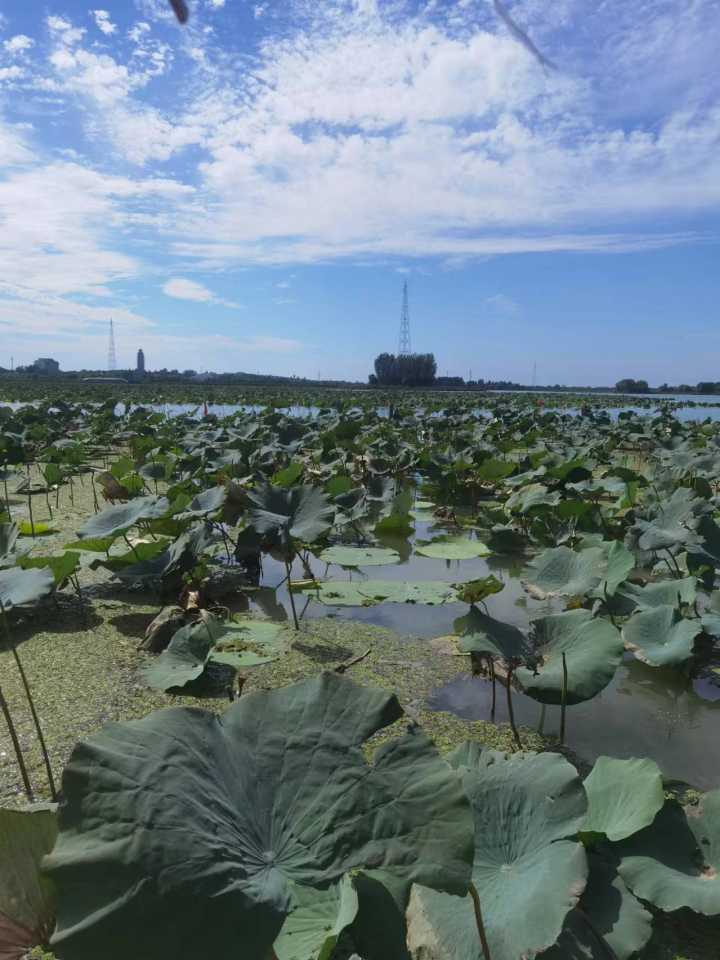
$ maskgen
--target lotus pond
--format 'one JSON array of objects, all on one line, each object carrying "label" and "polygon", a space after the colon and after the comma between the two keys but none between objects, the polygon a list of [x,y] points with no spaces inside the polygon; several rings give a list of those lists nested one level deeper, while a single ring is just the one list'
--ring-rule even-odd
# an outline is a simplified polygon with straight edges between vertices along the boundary
[{"label": "lotus pond", "polygon": [[58,958],[223,956],[242,942],[247,957],[307,960],[349,957],[430,960],[624,958],[710,960],[720,947],[720,747],[713,722],[720,705],[720,488],[720,426],[705,409],[633,400],[634,410],[564,395],[553,409],[525,396],[432,394],[259,391],[222,395],[206,417],[176,395],[135,398],[84,388],[81,394],[11,397],[23,403],[0,408],[0,707],[0,957],[17,958],[47,942]]}]

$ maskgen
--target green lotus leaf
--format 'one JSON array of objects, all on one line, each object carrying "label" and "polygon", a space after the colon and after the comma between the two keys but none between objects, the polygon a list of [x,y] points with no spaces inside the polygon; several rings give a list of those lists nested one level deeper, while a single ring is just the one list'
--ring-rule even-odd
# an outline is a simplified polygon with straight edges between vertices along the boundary
[{"label": "green lotus leaf", "polygon": [[591,547],[581,551],[576,551],[564,546],[546,550],[530,562],[524,572],[524,576],[533,592],[543,598],[551,596],[582,596],[598,585],[603,572],[605,553],[601,547]]},{"label": "green lotus leaf", "polygon": [[461,602],[473,604],[483,601],[490,596],[501,592],[504,588],[505,584],[491,574],[485,577],[459,583],[451,584],[456,589],[458,598]]},{"label": "green lotus leaf", "polygon": [[667,801],[651,825],[617,845],[617,851],[620,857],[619,874],[636,896],[667,912],[686,907],[705,915],[720,915],[720,789],[705,795],[697,806],[684,809],[675,801]]},{"label": "green lotus leaf", "polygon": [[580,906],[569,913],[557,944],[542,954],[542,960],[607,960],[612,957],[616,960],[628,960],[644,947],[652,933],[652,916],[631,893],[612,865],[591,852],[588,856],[589,872],[587,885],[580,901]]},{"label": "green lotus leaf", "polygon": [[400,537],[408,537],[412,533],[413,528],[409,520],[410,512],[405,513],[392,513],[378,521],[374,527],[374,532],[376,536],[390,535]]},{"label": "green lotus leaf", "polygon": [[22,569],[29,569],[46,568],[50,570],[53,576],[56,587],[62,587],[79,567],[79,553],[69,551],[59,556],[26,556],[18,558],[18,566]]},{"label": "green lotus leaf", "polygon": [[322,890],[295,884],[292,889],[292,907],[274,944],[274,950],[277,960],[329,960],[340,934],[355,920],[359,905],[353,876],[346,875],[338,882]]},{"label": "green lotus leaf", "polygon": [[419,541],[415,548],[415,553],[431,558],[453,560],[464,560],[487,556],[491,552],[485,544],[477,540],[472,540],[468,538],[445,535],[434,538],[432,541]]},{"label": "green lotus leaf", "polygon": [[131,568],[135,569],[139,568],[153,560],[163,553],[168,548],[169,540],[164,539],[135,543],[130,550],[120,554],[116,553],[108,557],[98,558],[93,559],[90,563],[91,568],[95,569],[102,567],[118,573],[125,571]]},{"label": "green lotus leaf", "polygon": [[148,496],[135,499],[129,502],[109,507],[90,518],[79,532],[78,537],[102,538],[123,532],[143,520],[158,519],[166,514],[170,506],[167,498],[156,496]]},{"label": "green lotus leaf", "polygon": [[627,578],[635,566],[635,556],[621,541],[612,541],[607,548],[605,559],[605,568],[599,588],[601,595],[613,596],[619,587]]},{"label": "green lotus leaf", "polygon": [[233,666],[239,669],[276,660],[286,650],[286,643],[282,636],[283,625],[265,620],[237,620],[225,622],[222,634],[210,652],[210,659]]},{"label": "green lotus leaf", "polygon": [[417,728],[378,747],[369,766],[362,751],[365,740],[403,715],[397,698],[383,691],[360,686],[333,672],[292,685],[243,695],[220,717],[199,709],[171,708],[132,722],[111,724],[75,749],[64,772],[59,839],[45,866],[58,891],[58,922],[52,945],[64,960],[121,960],[168,956],[178,960],[230,955],[239,949],[246,960],[265,960],[293,905],[297,885],[323,890],[352,870],[364,870],[391,890],[403,911],[413,881],[461,896],[467,891],[473,855],[472,817],[461,781]]},{"label": "green lotus leaf", "polygon": [[588,799],[588,813],[582,832],[605,834],[612,841],[623,840],[651,824],[665,801],[661,771],[652,759],[621,759],[599,756],[584,783]]},{"label": "green lotus leaf", "polygon": [[626,649],[632,651],[636,658],[652,666],[670,666],[683,664],[693,655],[695,639],[702,630],[702,622],[698,619],[684,619],[673,606],[664,605],[636,613],[623,625],[622,633]]},{"label": "green lotus leaf", "polygon": [[510,476],[517,468],[517,464],[493,458],[488,458],[480,465],[475,474],[478,480],[482,482],[496,482]]},{"label": "green lotus leaf", "polygon": [[543,703],[558,704],[562,703],[563,677],[562,655],[565,654],[567,670],[567,705],[574,705],[593,698],[611,682],[622,660],[624,648],[621,632],[604,618],[594,618],[591,612],[585,609],[576,609],[545,617],[533,622],[536,660],[533,671],[520,666],[514,675],[526,694]]},{"label": "green lotus leaf", "polygon": [[291,539],[311,543],[327,532],[330,528],[335,513],[335,509],[322,491],[312,486],[302,485],[285,488],[264,484],[248,494],[248,499],[251,505],[250,514],[250,521],[257,532],[261,534],[276,534],[284,545]]},{"label": "green lotus leaf", "polygon": [[86,538],[73,541],[64,545],[66,549],[74,551],[84,551],[102,553],[108,552],[117,539],[117,535],[111,535],[111,536],[99,538]]},{"label": "green lotus leaf", "polygon": [[3,607],[8,610],[15,606],[34,602],[48,595],[53,589],[55,585],[55,580],[50,570],[45,567],[39,569],[23,570],[16,567],[0,570],[0,601]]},{"label": "green lotus leaf", "polygon": [[510,496],[505,503],[505,509],[511,513],[527,514],[536,509],[557,506],[561,500],[561,494],[556,491],[550,493],[547,487],[538,483],[527,485]]},{"label": "green lotus leaf", "polygon": [[641,550],[649,551],[697,544],[701,541],[694,529],[694,522],[698,511],[706,508],[705,502],[696,497],[691,489],[679,486],[670,497],[659,504],[654,515],[651,519],[638,518],[633,529],[638,533],[638,545]]},{"label": "green lotus leaf", "polygon": [[319,559],[326,563],[349,567],[356,567],[382,565],[399,563],[401,558],[397,551],[388,548],[370,547],[361,547],[337,545],[324,550],[319,555]]},{"label": "green lotus leaf", "polygon": [[277,485],[283,487],[291,487],[301,477],[304,470],[304,464],[298,461],[295,461],[282,470],[276,472],[272,478],[272,482]]},{"label": "green lotus leaf", "polygon": [[[522,957],[532,957],[556,943],[568,913],[576,906],[585,886],[588,868],[584,847],[572,839],[585,815],[586,803],[584,791],[576,770],[558,754],[515,754],[510,756],[481,748],[477,743],[466,743],[448,755],[448,762],[459,771],[473,810],[475,825],[475,855],[473,865],[473,881],[480,900],[491,960],[518,960]],[[409,911],[408,940],[415,958],[453,957],[459,960],[479,960],[482,955],[470,896],[462,899],[435,891],[414,889]]]},{"label": "green lotus leaf", "polygon": [[631,583],[626,584],[619,592],[620,595],[632,601],[637,610],[644,611],[667,605],[676,607],[682,604],[693,604],[697,595],[697,581],[695,577],[682,578],[648,583],[644,586]]},{"label": "green lotus leaf", "polygon": [[507,663],[522,662],[533,662],[533,646],[527,636],[515,626],[493,618],[473,606],[468,614],[455,620],[454,625],[455,632],[461,636],[457,648],[464,653],[479,653],[503,660]]},{"label": "green lotus leaf", "polygon": [[327,581],[320,584],[319,588],[313,587],[306,588],[323,603],[329,605],[354,606],[369,606],[384,602],[403,603],[414,603],[437,605],[456,600],[456,594],[451,585],[442,581],[423,581],[417,582],[367,580],[363,581]]},{"label": "green lotus leaf", "polygon": [[28,809],[0,809],[0,863],[2,867],[0,874],[0,960],[20,960],[32,947],[47,942],[53,927],[55,918],[55,899],[53,885],[40,872],[41,859],[53,848],[57,834],[57,820],[54,805],[39,806]]},{"label": "green lotus leaf", "polygon": [[37,522],[32,523],[28,521],[22,520],[18,526],[20,536],[47,536],[57,532],[57,528],[52,527],[49,523]]},{"label": "green lotus leaf", "polygon": [[182,687],[201,676],[205,670],[212,649],[225,632],[223,623],[215,617],[208,615],[195,622],[182,627],[174,634],[167,647],[144,671],[145,680],[151,688],[163,691]]},{"label": "green lotus leaf", "polygon": [[223,485],[219,485],[208,489],[194,497],[184,510],[176,515],[180,519],[195,517],[199,517],[214,513],[224,506],[227,496],[227,487]]},{"label": "green lotus leaf", "polygon": [[[199,523],[189,529],[168,546],[167,540],[137,545],[134,554],[140,557],[140,561],[132,562],[132,556],[124,555],[115,570],[120,578],[129,580],[140,579],[160,579],[176,573],[190,570],[211,541],[211,529],[207,523]],[[107,562],[102,562],[112,568],[113,557]],[[159,546],[163,549],[159,552],[150,548]],[[139,548],[148,547],[147,551]]]}]

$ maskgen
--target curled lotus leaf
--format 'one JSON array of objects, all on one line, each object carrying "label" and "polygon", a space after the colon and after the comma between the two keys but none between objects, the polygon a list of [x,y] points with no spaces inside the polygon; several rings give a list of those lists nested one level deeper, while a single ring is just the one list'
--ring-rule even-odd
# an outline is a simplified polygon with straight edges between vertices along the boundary
[{"label": "curled lotus leaf", "polygon": [[168,512],[170,505],[167,498],[153,495],[137,498],[129,502],[109,507],[90,518],[78,533],[79,537],[104,538],[124,531],[141,521],[157,519],[163,516]]},{"label": "curled lotus leaf", "polygon": [[584,782],[588,800],[588,813],[582,832],[605,834],[610,841],[619,841],[631,836],[651,824],[665,801],[661,771],[652,759],[623,759],[601,756],[596,761],[591,772]]},{"label": "curled lotus leaf", "polygon": [[316,540],[330,529],[336,509],[320,489],[306,485],[298,485],[287,488],[265,484],[247,494],[250,505],[250,521],[257,533],[277,535],[285,545],[290,538],[310,543]]},{"label": "curled lotus leaf", "polygon": [[6,569],[0,570],[0,601],[3,607],[7,610],[15,606],[34,602],[48,595],[54,589],[55,581],[53,574],[47,567],[25,570],[15,567]]},{"label": "curled lotus leaf", "polygon": [[458,647],[459,651],[465,653],[477,653],[500,659],[507,663],[518,662],[532,663],[534,659],[533,645],[529,639],[518,627],[493,618],[473,606],[468,614],[455,620],[454,629],[460,636]]},{"label": "curled lotus leaf", "polygon": [[667,801],[650,826],[618,844],[616,849],[620,857],[619,873],[634,894],[666,912],[688,907],[698,913],[713,916],[720,914],[720,789],[705,795],[697,806],[684,808],[673,800]]},{"label": "curled lotus leaf", "polygon": [[380,746],[369,765],[362,750],[366,739],[403,716],[396,696],[358,685],[333,672],[292,685],[242,696],[220,717],[201,709],[175,708],[159,711],[140,720],[109,725],[75,749],[64,772],[59,839],[45,866],[58,891],[58,922],[52,943],[62,960],[118,960],[170,956],[180,960],[231,955],[240,943],[247,960],[265,960],[295,902],[296,885],[325,889],[353,870],[363,870],[390,890],[403,911],[413,881],[461,896],[467,892],[473,856],[472,814],[459,778],[417,728]]},{"label": "curled lotus leaf", "polygon": [[696,637],[702,632],[702,623],[700,619],[684,619],[673,606],[663,605],[634,614],[624,625],[622,631],[625,647],[634,653],[636,658],[652,666],[675,666],[683,664],[692,656]]},{"label": "curled lotus leaf", "polygon": [[345,875],[339,882],[321,890],[299,885],[293,887],[293,909],[286,919],[273,947],[277,960],[329,960],[340,935],[356,918],[359,906],[358,896],[353,875]]},{"label": "curled lotus leaf", "polygon": [[349,567],[357,567],[383,565],[399,563],[401,558],[397,551],[388,548],[376,547],[364,547],[337,545],[323,550],[318,559],[326,563]]},{"label": "curled lotus leaf", "polygon": [[[589,867],[583,846],[573,839],[587,811],[584,791],[576,770],[558,754],[515,754],[510,756],[481,748],[477,743],[466,743],[448,755],[448,762],[459,771],[472,806],[475,824],[475,851],[472,880],[479,895],[490,953],[493,960],[517,960],[521,957],[533,957],[556,943],[566,918],[575,907],[585,887]],[[408,940],[414,957],[453,958],[460,960],[477,960],[482,957],[471,899],[454,897],[436,891],[414,888],[408,916]]]},{"label": "curled lotus leaf", "polygon": [[593,698],[611,682],[622,660],[624,647],[620,631],[604,618],[594,618],[591,612],[585,609],[575,609],[542,618],[533,622],[535,653],[534,670],[519,667],[515,675],[526,694],[543,703],[558,704],[562,702],[563,680],[563,653],[567,668],[567,705],[577,704]]},{"label": "curled lotus leaf", "polygon": [[204,671],[215,643],[225,634],[224,624],[212,615],[204,615],[197,621],[183,626],[174,634],[167,647],[145,671],[145,679],[151,688],[163,691],[182,687],[201,676]]}]

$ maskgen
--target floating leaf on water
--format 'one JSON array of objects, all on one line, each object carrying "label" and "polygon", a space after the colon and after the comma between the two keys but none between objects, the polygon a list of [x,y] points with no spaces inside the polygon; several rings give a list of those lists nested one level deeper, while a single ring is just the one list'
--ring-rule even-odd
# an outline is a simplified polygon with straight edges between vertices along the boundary
[{"label": "floating leaf on water", "polygon": [[444,535],[435,538],[431,541],[418,541],[415,547],[415,553],[430,558],[452,560],[467,560],[486,556],[491,553],[490,549],[482,542],[468,538]]},{"label": "floating leaf on water", "polygon": [[224,623],[224,631],[210,652],[210,660],[227,664],[238,669],[273,661],[279,657],[286,648],[286,642],[281,636],[284,625],[262,620],[232,620]]},{"label": "floating leaf on water", "polygon": [[[441,581],[424,581],[413,583],[398,581],[365,580],[367,581],[326,581],[321,584],[316,596],[325,605],[358,606],[368,606],[383,602],[416,603],[436,605],[455,600],[457,595],[451,585]],[[317,592],[313,588],[312,595]]]},{"label": "floating leaf on water", "polygon": [[505,584],[491,574],[486,577],[458,583],[454,583],[453,586],[457,591],[458,600],[465,603],[474,604],[484,601],[490,596],[501,592],[504,588]]},{"label": "floating leaf on water", "polygon": [[329,564],[335,564],[348,567],[357,567],[392,564],[399,563],[401,558],[397,551],[388,548],[370,547],[361,547],[339,545],[326,548],[319,556],[319,560]]}]

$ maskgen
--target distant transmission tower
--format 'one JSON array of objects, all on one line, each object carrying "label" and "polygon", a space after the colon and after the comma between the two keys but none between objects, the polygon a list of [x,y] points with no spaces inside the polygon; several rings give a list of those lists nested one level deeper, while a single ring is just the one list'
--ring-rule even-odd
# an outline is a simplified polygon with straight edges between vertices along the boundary
[{"label": "distant transmission tower", "polygon": [[408,300],[408,288],[407,281],[404,281],[403,296],[398,351],[399,355],[407,355],[411,353],[410,322]]},{"label": "distant transmission tower", "polygon": [[117,366],[116,355],[113,321],[111,318],[109,324],[108,358],[107,367],[108,371],[115,371]]}]

